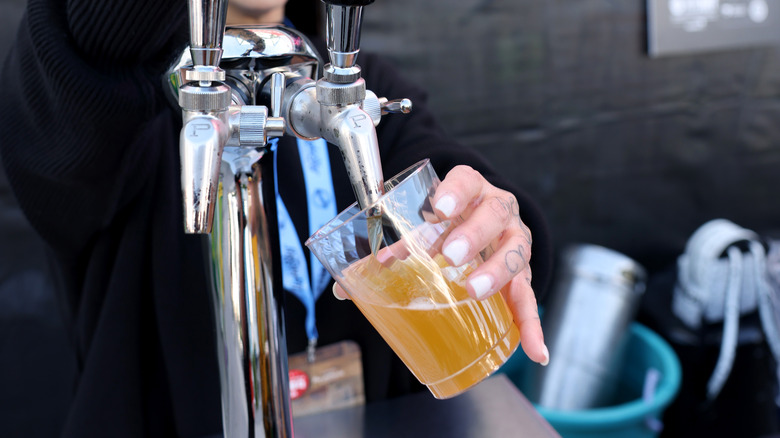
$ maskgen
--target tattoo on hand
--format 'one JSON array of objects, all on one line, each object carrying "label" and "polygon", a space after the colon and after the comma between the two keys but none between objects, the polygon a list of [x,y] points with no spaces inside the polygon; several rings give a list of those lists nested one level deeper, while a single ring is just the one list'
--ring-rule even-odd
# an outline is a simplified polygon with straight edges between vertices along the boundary
[{"label": "tattoo on hand", "polygon": [[[505,256],[505,265],[511,274],[515,274],[519,272],[527,266],[527,260],[522,251],[523,247],[521,244],[517,249],[509,251],[507,253]],[[518,264],[517,258],[521,261]]]},{"label": "tattoo on hand", "polygon": [[519,204],[517,200],[513,196],[509,199],[497,197],[493,198],[499,206],[493,207],[498,213],[498,208],[504,211],[517,220],[524,235],[526,241],[529,246],[532,244],[532,237],[529,229],[525,225],[520,217]]},{"label": "tattoo on hand", "polygon": [[501,209],[511,216],[519,219],[520,215],[519,210],[519,205],[516,199],[513,197],[510,199],[505,199],[498,197],[493,198],[499,205]]},{"label": "tattoo on hand", "polygon": [[530,229],[523,224],[521,220],[521,229],[525,237],[526,242],[529,247],[532,245],[532,237],[530,231]]}]

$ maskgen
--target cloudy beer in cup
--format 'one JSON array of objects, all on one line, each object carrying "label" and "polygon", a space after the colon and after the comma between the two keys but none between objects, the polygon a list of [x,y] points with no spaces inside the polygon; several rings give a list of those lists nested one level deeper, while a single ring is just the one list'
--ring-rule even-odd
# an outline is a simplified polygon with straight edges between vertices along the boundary
[{"label": "cloudy beer in cup", "polygon": [[439,181],[427,160],[406,170],[387,183],[387,192],[380,200],[384,229],[382,250],[372,251],[366,215],[354,204],[312,236],[307,244],[389,345],[418,379],[438,398],[447,398],[457,395],[484,379],[500,367],[518,347],[520,335],[504,297],[499,293],[479,302],[468,296],[465,286],[466,277],[482,262],[480,256],[460,267],[450,266],[439,252],[441,243],[453,225],[448,221],[437,221],[430,207],[430,200]]}]

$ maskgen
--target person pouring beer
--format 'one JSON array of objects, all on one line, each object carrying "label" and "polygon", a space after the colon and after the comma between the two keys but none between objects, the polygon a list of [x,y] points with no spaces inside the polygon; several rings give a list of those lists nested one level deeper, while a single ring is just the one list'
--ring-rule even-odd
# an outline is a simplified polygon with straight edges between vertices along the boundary
[{"label": "person pouring beer", "polygon": [[[46,243],[78,367],[73,399],[62,437],[116,436],[185,437],[221,436],[219,381],[207,276],[203,269],[203,237],[183,234],[179,176],[178,133],[181,126],[180,110],[169,105],[160,79],[186,42],[186,2],[180,0],[120,2],[30,0],[16,41],[2,71],[0,152],[14,193],[31,224]],[[366,84],[379,95],[408,97],[416,104],[413,112],[402,117],[385,117],[377,129],[384,174],[393,175],[423,158],[429,158],[442,179],[433,201],[437,214],[446,218],[461,216],[466,220],[451,232],[441,247],[449,263],[457,266],[490,246],[493,254],[467,279],[467,292],[477,300],[503,293],[520,331],[522,350],[534,361],[545,364],[550,360],[539,321],[535,292],[543,291],[551,275],[552,243],[542,214],[531,198],[498,175],[482,157],[448,137],[425,105],[425,91],[407,81],[390,63],[373,54],[361,53],[359,61]],[[318,344],[324,345],[350,339],[360,346],[367,402],[393,397],[423,388],[352,303],[338,301],[346,295],[328,279],[310,280],[313,309],[308,309],[292,290],[285,309],[289,352],[305,351],[311,334],[305,322],[309,314],[315,315]],[[282,137],[278,145],[279,192],[295,230],[285,244],[302,246],[305,264],[312,264],[303,242],[310,234],[308,219],[312,201],[306,194],[304,163],[311,156],[327,160],[331,185],[323,201],[331,202],[334,215],[355,201],[338,149],[329,144],[322,149],[297,148],[295,138]],[[228,24],[284,23],[286,0],[231,0],[228,9]]]}]

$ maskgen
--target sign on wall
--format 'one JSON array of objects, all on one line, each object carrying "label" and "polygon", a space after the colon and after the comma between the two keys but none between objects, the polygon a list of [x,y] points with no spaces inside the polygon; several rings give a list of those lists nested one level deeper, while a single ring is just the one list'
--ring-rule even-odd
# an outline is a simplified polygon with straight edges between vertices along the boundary
[{"label": "sign on wall", "polygon": [[648,30],[648,51],[651,56],[660,56],[693,53],[743,47],[767,45],[780,45],[780,0],[647,0]]}]

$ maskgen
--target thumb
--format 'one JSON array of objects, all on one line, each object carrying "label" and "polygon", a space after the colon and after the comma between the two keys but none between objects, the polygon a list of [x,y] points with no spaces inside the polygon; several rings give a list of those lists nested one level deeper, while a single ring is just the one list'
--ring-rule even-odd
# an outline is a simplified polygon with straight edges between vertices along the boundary
[{"label": "thumb", "polygon": [[334,282],[333,285],[332,290],[333,294],[336,299],[341,300],[349,299],[349,297],[346,291],[336,282]]}]

